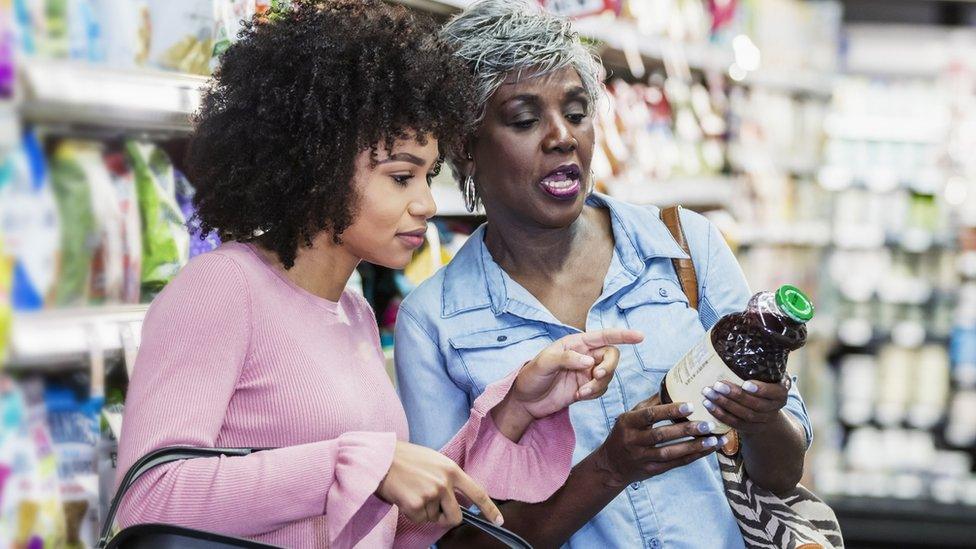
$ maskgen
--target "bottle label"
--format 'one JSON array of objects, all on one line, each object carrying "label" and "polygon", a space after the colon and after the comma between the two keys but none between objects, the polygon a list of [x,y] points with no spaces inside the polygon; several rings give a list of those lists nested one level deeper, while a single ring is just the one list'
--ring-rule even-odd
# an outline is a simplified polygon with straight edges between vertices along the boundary
[{"label": "bottle label", "polygon": [[728,368],[712,346],[711,329],[666,373],[665,382],[668,394],[673,402],[689,402],[695,404],[695,411],[687,418],[691,421],[713,421],[716,426],[714,433],[722,434],[732,429],[707,412],[701,403],[704,398],[702,392],[705,387],[710,387],[719,381],[725,381],[740,386],[745,381]]}]

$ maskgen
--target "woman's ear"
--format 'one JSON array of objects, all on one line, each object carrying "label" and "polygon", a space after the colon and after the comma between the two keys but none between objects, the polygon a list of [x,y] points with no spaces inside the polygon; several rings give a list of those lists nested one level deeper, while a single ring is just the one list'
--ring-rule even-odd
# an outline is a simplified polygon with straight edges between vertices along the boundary
[{"label": "woman's ear", "polygon": [[464,177],[473,176],[475,169],[475,162],[472,154],[471,153],[473,141],[471,139],[460,145],[456,157],[458,160],[457,164],[461,171],[461,175]]}]

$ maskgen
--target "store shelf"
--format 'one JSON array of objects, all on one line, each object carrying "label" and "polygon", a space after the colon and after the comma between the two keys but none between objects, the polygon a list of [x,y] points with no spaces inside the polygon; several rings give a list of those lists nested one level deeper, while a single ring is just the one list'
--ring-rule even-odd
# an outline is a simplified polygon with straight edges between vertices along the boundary
[{"label": "store shelf", "polygon": [[42,371],[72,367],[85,363],[94,351],[108,355],[118,354],[128,347],[135,349],[139,345],[142,322],[149,305],[118,305],[76,309],[54,310],[15,314],[10,335],[10,348],[6,367],[11,370],[38,370]]},{"label": "store shelf", "polygon": [[887,544],[891,547],[973,547],[976,518],[976,506],[950,505],[927,501],[906,501],[884,498],[854,498],[847,497],[830,499],[829,503],[837,515],[848,546],[855,546],[859,543],[870,543],[877,547]]},{"label": "store shelf", "polygon": [[580,34],[603,44],[605,48],[618,52],[636,51],[644,58],[654,60],[670,60],[683,58],[690,69],[696,70],[725,72],[732,63],[732,56],[728,49],[708,44],[688,44],[642,33],[634,23],[603,16],[594,16],[576,20],[573,25]]},{"label": "store shelf", "polygon": [[190,116],[198,108],[201,98],[201,89],[207,81],[204,77],[148,70],[119,70],[82,63],[65,61],[45,61],[33,59],[23,65],[20,75],[22,90],[19,108],[27,121],[59,126],[63,125],[146,132],[186,133],[191,130]]},{"label": "store shelf", "polygon": [[946,121],[926,118],[894,118],[886,116],[858,115],[846,115],[830,114],[824,121],[825,132],[829,137],[847,140],[904,143],[931,144],[939,143],[946,135]]},{"label": "store shelf", "polygon": [[734,177],[716,176],[697,178],[677,178],[673,180],[661,182],[650,182],[646,184],[620,186],[612,187],[609,191],[612,196],[631,203],[664,206],[676,204],[691,208],[715,206],[728,206],[741,191],[741,180]]},{"label": "store shelf", "polygon": [[739,245],[766,246],[792,246],[821,247],[829,245],[831,241],[831,229],[829,224],[823,221],[810,221],[806,222],[770,223],[764,225],[760,225],[745,231],[739,236]]},{"label": "store shelf", "polygon": [[742,83],[749,86],[754,86],[771,90],[823,98],[828,98],[832,96],[835,78],[833,74],[806,70],[761,69],[748,75]]},{"label": "store shelf", "polygon": [[391,1],[429,13],[444,15],[450,15],[458,12],[474,2],[474,0],[391,0]]}]

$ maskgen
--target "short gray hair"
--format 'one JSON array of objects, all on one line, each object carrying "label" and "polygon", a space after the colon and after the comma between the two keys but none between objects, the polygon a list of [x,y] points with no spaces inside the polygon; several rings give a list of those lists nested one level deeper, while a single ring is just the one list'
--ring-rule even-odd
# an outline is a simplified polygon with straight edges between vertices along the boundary
[{"label": "short gray hair", "polygon": [[[542,75],[570,67],[576,70],[590,99],[590,108],[594,109],[602,89],[602,64],[592,49],[583,43],[568,19],[546,12],[538,3],[525,0],[482,0],[475,3],[449,21],[440,32],[440,38],[452,47],[456,55],[468,64],[474,74],[476,91],[476,116],[478,123],[483,119],[487,103],[509,74],[514,73],[519,79],[523,71],[532,71],[534,75]],[[456,173],[458,180],[463,179]]]}]

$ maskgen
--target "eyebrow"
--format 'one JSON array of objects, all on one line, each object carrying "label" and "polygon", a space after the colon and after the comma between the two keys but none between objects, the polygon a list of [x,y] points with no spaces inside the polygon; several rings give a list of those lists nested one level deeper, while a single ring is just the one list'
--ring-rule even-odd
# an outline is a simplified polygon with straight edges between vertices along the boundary
[{"label": "eyebrow", "polygon": [[585,89],[581,86],[574,86],[566,91],[566,96],[571,96],[575,98],[578,97],[582,97],[588,99],[588,95]]},{"label": "eyebrow", "polygon": [[401,152],[392,155],[385,159],[378,162],[377,164],[385,164],[400,161],[407,162],[423,168],[426,163],[426,161],[410,153]]},{"label": "eyebrow", "polygon": [[[582,86],[572,86],[565,91],[565,97],[572,100],[577,100],[581,99],[588,100],[588,95]],[[524,93],[512,97],[505,100],[504,104],[517,101],[533,103],[537,103],[539,99],[538,94]]]}]

